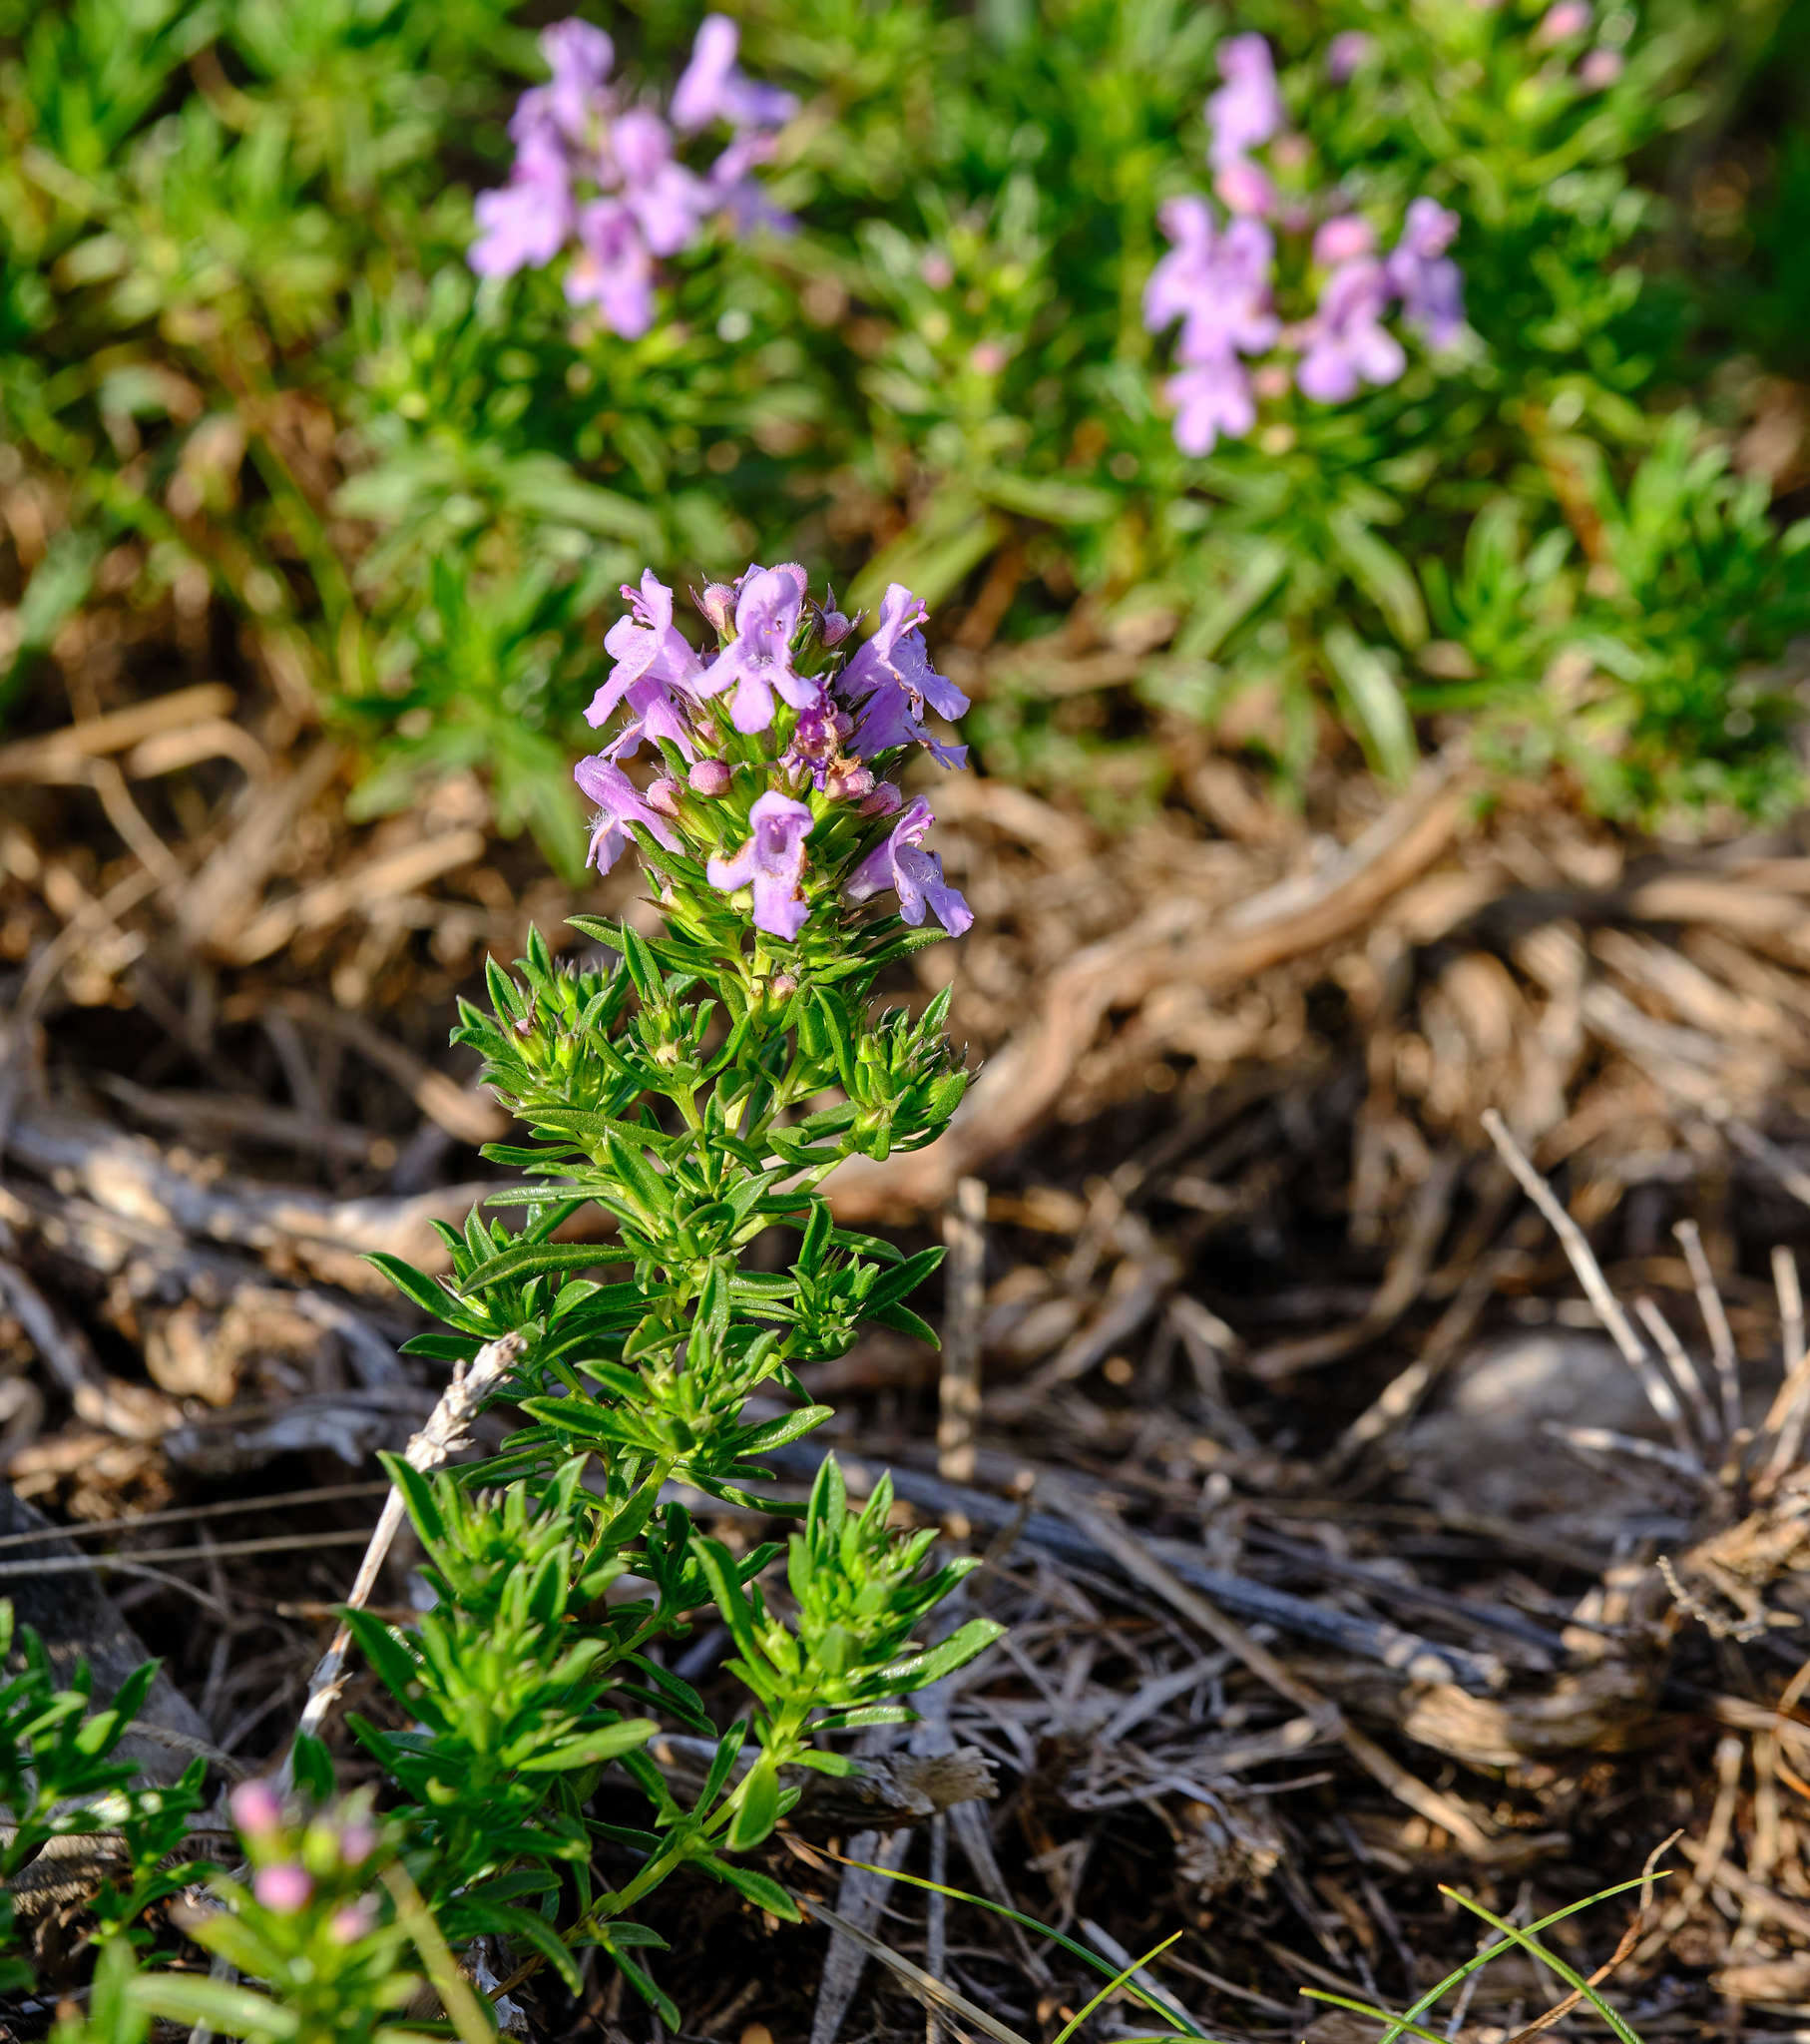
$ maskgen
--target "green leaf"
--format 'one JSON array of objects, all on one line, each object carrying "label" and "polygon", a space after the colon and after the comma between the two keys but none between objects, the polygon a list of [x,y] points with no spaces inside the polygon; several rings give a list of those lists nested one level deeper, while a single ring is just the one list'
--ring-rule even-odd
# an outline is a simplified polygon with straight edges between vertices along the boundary
[{"label": "green leaf", "polygon": [[575,1770],[613,1760],[631,1749],[644,1745],[660,1729],[654,1720],[632,1719],[587,1733],[520,1762],[519,1767],[524,1773],[545,1773]]},{"label": "green leaf", "polygon": [[525,1242],[485,1261],[467,1274],[460,1286],[461,1293],[468,1296],[491,1285],[518,1278],[574,1271],[633,1259],[633,1252],[619,1246]]},{"label": "green leaf", "polygon": [[158,1973],[139,1974],[127,1991],[132,2005],[149,2013],[192,2028],[202,2024],[238,2038],[282,2040],[296,2036],[300,2028],[300,2016],[249,1989],[192,1974]]},{"label": "green leaf", "polygon": [[1410,778],[1420,753],[1412,724],[1397,681],[1383,657],[1360,641],[1344,624],[1328,628],[1322,644],[1372,766],[1394,785],[1402,785]]},{"label": "green leaf", "polygon": [[741,1866],[716,1858],[698,1861],[702,1870],[725,1882],[749,1901],[783,1921],[796,1922],[803,1920],[797,1904],[785,1888],[771,1877],[753,1868]]},{"label": "green leaf", "polygon": [[379,1459],[395,1487],[400,1491],[411,1522],[424,1544],[435,1545],[445,1543],[447,1529],[431,1480],[407,1462],[406,1458],[389,1451],[380,1451]]},{"label": "green leaf", "polygon": [[456,1299],[439,1282],[403,1260],[383,1251],[367,1254],[366,1261],[373,1265],[404,1294],[436,1318],[448,1319],[456,1309]]},{"label": "green leaf", "polygon": [[924,1653],[893,1664],[881,1671],[884,1681],[902,1691],[914,1691],[928,1686],[967,1664],[1003,1635],[1006,1627],[991,1619],[977,1618],[966,1623],[947,1639]]},{"label": "green leaf", "polygon": [[1404,558],[1378,536],[1354,511],[1336,512],[1328,524],[1342,560],[1359,588],[1373,601],[1401,645],[1411,651],[1423,645],[1429,633],[1421,592]]},{"label": "green leaf", "polygon": [[778,1771],[770,1755],[763,1754],[741,1785],[740,1795],[726,1838],[728,1850],[747,1851],[761,1842],[772,1832],[780,1814]]}]

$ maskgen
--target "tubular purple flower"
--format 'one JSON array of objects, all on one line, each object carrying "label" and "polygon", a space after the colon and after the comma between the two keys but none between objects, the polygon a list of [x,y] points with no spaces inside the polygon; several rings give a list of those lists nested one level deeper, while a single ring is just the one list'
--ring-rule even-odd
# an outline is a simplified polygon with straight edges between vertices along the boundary
[{"label": "tubular purple flower", "polygon": [[1235,354],[1228,353],[1181,369],[1163,384],[1164,395],[1175,411],[1173,434],[1179,450],[1198,459],[1211,452],[1219,437],[1240,438],[1251,430],[1256,418],[1249,377]]},{"label": "tubular purple flower", "polygon": [[761,85],[747,78],[737,67],[739,25],[721,14],[711,14],[699,25],[688,64],[673,94],[670,111],[676,126],[688,133],[721,118],[737,129],[781,126],[797,108],[794,96],[780,89]]},{"label": "tubular purple flower", "polygon": [[309,1873],[299,1864],[284,1862],[260,1868],[253,1876],[252,1893],[259,1904],[274,1913],[291,1914],[304,1907],[312,1894],[314,1883]]},{"label": "tubular purple flower", "polygon": [[632,841],[628,826],[636,823],[649,830],[668,850],[678,850],[680,842],[668,820],[650,807],[622,767],[606,756],[594,756],[579,761],[573,774],[581,790],[601,807],[602,812],[594,824],[587,859],[601,873],[607,872]]},{"label": "tubular purple flower", "polygon": [[1410,204],[1397,247],[1388,256],[1385,267],[1388,286],[1402,297],[1405,320],[1435,348],[1449,347],[1459,338],[1465,324],[1462,271],[1445,254],[1459,230],[1459,217],[1429,198],[1419,197]]},{"label": "tubular purple flower", "polygon": [[658,256],[675,254],[690,241],[713,202],[709,186],[673,160],[671,133],[658,115],[641,108],[623,114],[611,127],[611,144],[623,184],[623,201],[638,222],[651,252]]},{"label": "tubular purple flower", "polygon": [[1335,35],[1327,47],[1325,65],[1328,78],[1334,84],[1345,83],[1367,61],[1374,47],[1373,38],[1363,31],[1349,30]]},{"label": "tubular purple flower", "polygon": [[280,1830],[283,1812],[281,1801],[270,1782],[253,1778],[238,1784],[229,1794],[229,1809],[233,1823],[244,1838],[254,1840],[268,1837]]},{"label": "tubular purple flower", "polygon": [[574,208],[565,158],[557,142],[544,133],[527,135],[521,144],[509,184],[479,195],[473,207],[480,232],[468,255],[472,269],[483,276],[508,276],[524,266],[541,266],[553,259],[565,243],[574,225]]},{"label": "tubular purple flower", "polygon": [[1306,326],[1306,350],[1297,369],[1296,382],[1302,393],[1317,402],[1338,404],[1355,395],[1362,382],[1381,386],[1397,379],[1407,362],[1399,341],[1380,322],[1389,297],[1383,265],[1373,259],[1361,258],[1340,265],[1328,279],[1313,317]]},{"label": "tubular purple flower", "polygon": [[627,339],[640,338],[653,321],[652,256],[627,205],[614,199],[591,202],[578,211],[577,226],[580,249],[569,267],[564,289],[572,304],[596,304],[606,325]]},{"label": "tubular purple flower", "polygon": [[1274,251],[1273,235],[1262,223],[1249,219],[1233,220],[1221,236],[1215,230],[1210,209],[1200,199],[1185,198],[1168,201],[1159,212],[1159,225],[1175,246],[1156,263],[1144,291],[1145,326],[1154,332],[1179,317],[1183,323],[1176,351],[1178,362],[1192,366],[1213,365],[1232,352],[1256,354],[1272,345],[1281,328],[1270,306],[1269,287]]},{"label": "tubular purple flower", "polygon": [[586,715],[593,727],[600,726],[631,685],[645,677],[700,701],[702,696],[703,661],[674,624],[674,593],[650,570],[645,571],[639,590],[623,584],[621,593],[631,606],[630,614],[618,620],[606,635],[605,646],[617,664],[609,681],[599,691]]},{"label": "tubular purple flower", "polygon": [[702,687],[712,696],[734,688],[729,715],[736,729],[746,735],[766,729],[773,722],[775,689],[793,708],[806,709],[820,699],[821,687],[815,680],[797,675],[791,665],[791,640],[799,622],[803,598],[803,571],[791,563],[774,569],[752,568],[736,587],[735,635],[706,669]]},{"label": "tubular purple flower", "polygon": [[726,147],[711,166],[706,183],[710,207],[726,210],[736,233],[746,238],[761,228],[788,234],[795,226],[794,218],[775,207],[749,173],[775,153],[771,135],[755,131],[742,131]]},{"label": "tubular purple flower", "polygon": [[961,767],[966,762],[967,748],[946,746],[935,740],[921,721],[926,702],[941,716],[954,722],[971,707],[965,694],[931,667],[921,628],[929,616],[924,605],[902,584],[891,584],[883,598],[876,632],[855,653],[841,676],[840,689],[848,702],[860,705],[854,737],[856,750],[865,757],[910,744],[923,744],[945,767]]},{"label": "tubular purple flower", "polygon": [[1219,46],[1218,65],[1225,84],[1208,98],[1205,109],[1211,132],[1209,160],[1218,169],[1270,140],[1282,124],[1284,114],[1269,46],[1261,34],[1250,33],[1232,37]]},{"label": "tubular purple flower", "polygon": [[605,31],[581,19],[571,18],[548,27],[540,36],[540,47],[551,73],[546,105],[562,133],[574,144],[584,144],[601,110],[597,101],[614,62],[613,41]]},{"label": "tubular purple flower", "polygon": [[706,864],[708,883],[726,894],[751,886],[755,928],[787,941],[794,940],[809,911],[800,891],[805,859],[805,841],[814,820],[807,804],[770,790],[754,802],[748,815],[753,834],[737,853],[727,858],[712,856]]},{"label": "tubular purple flower", "polygon": [[934,913],[949,933],[958,937],[973,925],[973,915],[961,894],[945,881],[939,855],[922,849],[922,838],[934,819],[927,801],[920,796],[902,811],[887,838],[874,848],[847,882],[845,891],[851,900],[862,901],[890,886],[897,891],[900,917],[911,926],[922,925],[927,911]]}]

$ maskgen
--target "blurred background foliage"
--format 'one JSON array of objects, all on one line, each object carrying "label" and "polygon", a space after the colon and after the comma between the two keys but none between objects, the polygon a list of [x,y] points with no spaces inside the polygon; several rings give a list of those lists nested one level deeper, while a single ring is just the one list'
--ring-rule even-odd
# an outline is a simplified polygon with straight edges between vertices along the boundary
[{"label": "blurred background foliage", "polygon": [[[766,181],[797,232],[713,240],[667,262],[654,328],[628,341],[575,316],[552,270],[481,282],[468,269],[473,195],[503,181],[515,98],[544,75],[534,36],[555,12],[464,0],[0,0],[0,720],[57,719],[46,654],[94,602],[127,603],[156,623],[132,653],[142,687],[194,665],[257,672],[360,744],[366,814],[401,805],[446,773],[479,770],[503,829],[530,828],[568,869],[583,840],[569,773],[621,584],[650,563],[681,586],[749,559],[799,558],[861,604],[902,579],[937,609],[984,767],[1087,800],[1107,820],[1132,813],[1210,741],[1260,757],[1286,791],[1330,753],[1400,780],[1423,748],[1466,729],[1507,773],[1568,772],[1594,806],[1647,823],[1780,810],[1798,798],[1803,637],[1810,632],[1810,3],[1798,0],[1599,0],[1588,33],[1618,75],[1588,87],[1541,34],[1546,7],[1513,0],[757,0],[740,14],[746,68],[800,96]],[[1321,185],[1383,219],[1424,193],[1457,213],[1470,330],[1459,352],[1337,406],[1272,392],[1252,433],[1196,460],[1177,451],[1141,306],[1164,198],[1206,188],[1204,106],[1223,36],[1259,31],[1274,49],[1290,120]],[[665,88],[683,63],[701,8],[644,0],[590,13],[616,36],[621,71]],[[1328,83],[1327,45],[1353,29],[1372,39],[1354,77]]]}]

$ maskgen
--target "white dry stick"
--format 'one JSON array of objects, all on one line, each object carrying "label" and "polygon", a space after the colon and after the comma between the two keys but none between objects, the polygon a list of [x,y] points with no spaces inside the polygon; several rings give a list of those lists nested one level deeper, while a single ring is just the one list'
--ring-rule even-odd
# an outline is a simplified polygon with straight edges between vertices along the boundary
[{"label": "white dry stick", "polygon": [[[524,1351],[526,1336],[514,1330],[484,1345],[468,1363],[456,1366],[451,1380],[422,1429],[411,1438],[404,1453],[408,1465],[421,1472],[437,1467],[466,1444],[467,1430],[485,1400]],[[296,1733],[315,1737],[343,1690],[345,1657],[351,1641],[350,1627],[342,1623],[312,1674]],[[392,1485],[345,1603],[356,1610],[366,1604],[403,1520],[404,1504],[401,1491]],[[283,1793],[292,1788],[295,1750],[293,1740],[279,1770],[277,1788]]]},{"label": "white dry stick", "polygon": [[1773,1442],[1756,1482],[1760,1495],[1769,1495],[1796,1464],[1810,1412],[1810,1350],[1806,1349],[1803,1299],[1796,1264],[1788,1249],[1781,1246],[1773,1251],[1773,1273],[1780,1303],[1784,1340],[1785,1375],[1761,1426],[1760,1440]]},{"label": "white dry stick", "polygon": [[1675,1434],[1684,1423],[1682,1409],[1669,1381],[1653,1361],[1609,1287],[1582,1230],[1514,1140],[1498,1110],[1491,1108],[1482,1113],[1482,1124],[1516,1180],[1552,1226],[1599,1320],[1635,1373],[1654,1412]]},{"label": "white dry stick", "polygon": [[1694,1221],[1678,1222],[1672,1230],[1684,1253],[1704,1321],[1710,1337],[1712,1354],[1720,1389],[1725,1436],[1732,1443],[1742,1427],[1742,1418],[1736,1348],[1730,1325]]},{"label": "white dry stick", "polygon": [[[1679,1390],[1684,1396],[1696,1420],[1706,1455],[1720,1439],[1720,1424],[1702,1381],[1678,1337],[1655,1302],[1642,1294],[1634,1302],[1636,1312],[1664,1358]],[[1687,1436],[1677,1443],[1683,1448],[1691,1445]]]}]

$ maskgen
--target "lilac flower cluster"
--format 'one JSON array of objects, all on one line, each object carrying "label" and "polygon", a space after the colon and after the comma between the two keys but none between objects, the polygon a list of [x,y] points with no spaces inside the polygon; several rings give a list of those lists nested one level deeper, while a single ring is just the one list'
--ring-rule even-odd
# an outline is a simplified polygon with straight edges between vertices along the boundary
[{"label": "lilac flower cluster", "polygon": [[[891,890],[903,921],[920,926],[928,913],[957,936],[972,924],[972,914],[923,840],[934,817],[922,796],[907,803],[890,775],[920,747],[947,769],[964,766],[967,748],[943,743],[926,723],[927,710],[953,721],[969,708],[964,694],[932,668],[922,633],[927,611],[901,584],[887,589],[872,636],[857,641],[858,619],[810,599],[801,566],[750,567],[732,583],[710,584],[693,600],[717,637],[713,653],[699,653],[674,624],[674,593],[649,571],[605,641],[616,665],[586,715],[595,728],[620,718],[608,745],[575,768],[579,787],[599,806],[589,857],[606,871],[642,831],[664,850],[701,862],[708,888],[746,906],[756,931],[791,944],[820,904],[860,904]],[[646,746],[656,754],[660,770],[640,787],[623,766]]]},{"label": "lilac flower cluster", "polygon": [[[649,107],[629,104],[610,80],[615,48],[605,31],[573,18],[546,29],[540,40],[552,77],[523,96],[510,123],[518,154],[507,186],[479,196],[475,209],[479,232],[468,258],[480,276],[504,276],[550,263],[571,242],[577,245],[564,284],[571,303],[595,306],[603,324],[628,338],[638,337],[652,325],[656,258],[676,254],[696,239],[707,220],[726,210],[740,232],[784,224],[750,174],[772,152],[774,131],[795,111],[791,95],[750,80],[737,68],[738,28],[727,17],[712,14],[703,21],[664,117]],[[678,160],[681,143],[717,123],[727,124],[732,138],[702,175]]]},{"label": "lilac flower cluster", "polygon": [[[1216,196],[1229,218],[1222,227],[1207,199],[1191,196],[1167,201],[1158,218],[1171,247],[1153,269],[1144,295],[1144,325],[1155,333],[1179,322],[1174,373],[1165,384],[1177,445],[1189,455],[1205,455],[1221,437],[1243,437],[1256,423],[1258,394],[1286,391],[1290,370],[1278,362],[1253,376],[1246,363],[1280,346],[1294,356],[1292,380],[1304,397],[1331,405],[1398,378],[1407,364],[1402,342],[1384,322],[1392,310],[1434,350],[1451,347],[1464,328],[1463,277],[1447,252],[1458,230],[1458,218],[1425,196],[1411,202],[1394,248],[1382,254],[1373,225],[1334,194],[1328,202],[1289,187],[1288,177],[1308,160],[1303,139],[1283,133],[1286,117],[1269,47],[1260,34],[1229,38],[1218,53],[1223,85],[1208,98],[1209,152]],[[1305,319],[1286,323],[1273,303],[1277,235],[1311,236],[1309,261],[1318,278],[1318,301]],[[1370,60],[1374,44],[1360,32],[1346,32],[1328,45],[1325,68],[1335,84],[1345,82]],[[1252,153],[1273,144],[1267,167]]]}]

